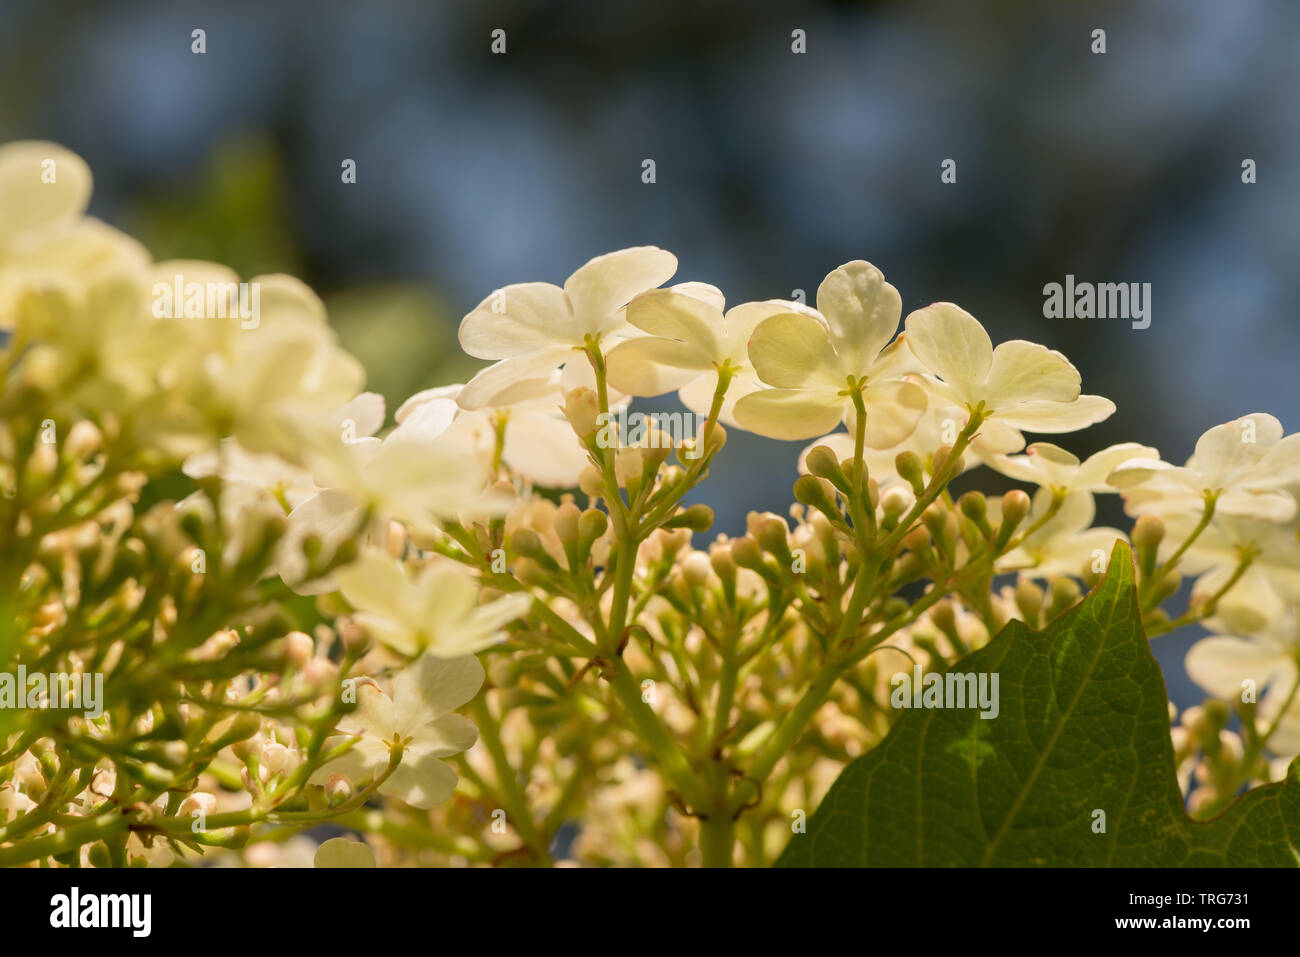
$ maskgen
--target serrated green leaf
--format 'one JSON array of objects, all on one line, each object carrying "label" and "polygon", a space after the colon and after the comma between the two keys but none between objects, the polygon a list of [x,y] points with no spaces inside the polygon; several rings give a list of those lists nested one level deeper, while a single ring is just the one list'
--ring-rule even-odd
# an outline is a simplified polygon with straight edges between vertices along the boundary
[{"label": "serrated green leaf", "polygon": [[[977,709],[919,709],[906,711],[877,748],[847,766],[809,822],[807,834],[794,834],[777,866],[1300,866],[1300,758],[1290,766],[1287,781],[1254,789],[1211,822],[1195,822],[1186,816],[1176,780],[1164,681],[1141,627],[1130,548],[1121,541],[1114,549],[1106,578],[1078,606],[1038,632],[1014,620],[988,645],[952,666],[955,672],[999,674],[999,716],[984,720]],[[1097,811],[1105,812],[1105,831],[1096,831]]]}]

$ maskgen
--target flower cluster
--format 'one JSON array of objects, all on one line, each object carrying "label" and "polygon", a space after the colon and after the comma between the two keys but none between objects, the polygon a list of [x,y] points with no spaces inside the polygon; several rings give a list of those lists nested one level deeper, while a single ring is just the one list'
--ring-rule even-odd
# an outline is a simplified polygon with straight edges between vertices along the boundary
[{"label": "flower cluster", "polygon": [[[1172,729],[1191,811],[1211,815],[1249,783],[1273,779],[1300,748],[1300,440],[1260,413],[1209,430],[1183,467],[1131,442],[1086,457],[1026,436],[1080,431],[1115,412],[1061,353],[1020,339],[994,345],[979,320],[949,302],[903,314],[900,294],[870,262],[837,267],[817,289],[816,306],[777,299],[728,305],[716,286],[672,280],[677,258],[654,246],[597,256],[560,284],[524,282],[495,290],[460,323],[463,350],[490,363],[468,382],[414,394],[392,416],[331,333],[321,301],[289,276],[238,277],[214,263],[153,261],[137,243],[84,215],[91,179],[82,161],[50,143],[20,143],[0,148],[0,602],[0,657],[8,669],[104,679],[94,716],[58,707],[0,710],[0,863],[190,864],[223,847],[227,863],[314,862],[319,866],[433,863],[768,863],[845,763],[878,743],[894,721],[888,675],[915,665],[939,670],[989,641],[1012,618],[1040,628],[1071,607],[1102,574],[1117,539],[1133,541],[1143,621],[1150,635],[1201,622],[1215,631],[1188,654],[1188,670],[1212,697]],[[705,538],[713,512],[689,501],[731,428],[805,444],[788,513],[750,512],[744,535]],[[628,434],[607,424],[634,400],[673,392],[701,423],[687,432],[655,426]],[[955,478],[981,468],[1028,486],[996,497],[950,491]],[[289,835],[329,819],[366,837],[312,850]],[[1120,494],[1133,529],[1095,526],[1096,495]],[[1178,615],[1165,609],[1186,576],[1196,576],[1189,605]]]}]

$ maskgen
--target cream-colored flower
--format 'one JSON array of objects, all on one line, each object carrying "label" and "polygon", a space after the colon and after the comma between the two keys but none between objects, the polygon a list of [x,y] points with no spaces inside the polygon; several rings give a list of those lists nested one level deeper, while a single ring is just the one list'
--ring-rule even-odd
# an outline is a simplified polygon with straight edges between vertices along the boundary
[{"label": "cream-colored flower", "polygon": [[1156,449],[1135,443],[1121,443],[1099,451],[1082,462],[1071,453],[1051,443],[1038,442],[1029,445],[1023,455],[996,455],[987,457],[987,463],[994,469],[1009,477],[1062,492],[1086,491],[1093,493],[1112,493],[1117,490],[1106,480],[1116,468],[1133,459],[1159,457]]},{"label": "cream-colored flower", "polygon": [[867,412],[866,443],[874,448],[890,448],[910,435],[928,402],[924,389],[902,378],[914,365],[899,341],[891,344],[902,312],[899,293],[871,263],[854,260],[829,273],[817,292],[818,313],[786,312],[761,321],[750,340],[749,357],[760,380],[772,387],[745,396],[736,403],[735,418],[742,427],[762,435],[783,439],[804,439],[829,433],[843,421],[852,429],[856,414],[849,392],[861,385]]},{"label": "cream-colored flower", "polygon": [[426,651],[444,658],[474,653],[499,642],[505,637],[505,626],[527,612],[533,601],[530,595],[519,593],[505,595],[486,604],[479,604],[479,586],[476,580],[456,562],[438,557],[417,568],[376,549],[367,549],[356,562],[334,573],[344,598],[357,610],[354,619],[375,638],[404,656]]},{"label": "cream-colored flower", "polygon": [[1216,495],[1215,513],[1286,522],[1296,514],[1296,501],[1290,489],[1300,483],[1300,433],[1285,437],[1279,420],[1265,413],[1254,413],[1210,429],[1199,438],[1195,451],[1184,467],[1178,468],[1155,457],[1134,459],[1121,465],[1110,475],[1110,483],[1123,491],[1126,507],[1130,514],[1200,512],[1207,494]]},{"label": "cream-colored flower", "polygon": [[647,335],[628,339],[616,345],[607,356],[608,383],[628,395],[653,396],[676,390],[683,404],[700,416],[710,413],[720,373],[725,369],[731,380],[718,419],[728,425],[739,425],[734,418],[734,405],[742,397],[763,388],[749,360],[748,345],[754,330],[765,318],[800,310],[797,303],[774,300],[741,304],[724,312],[725,300],[721,291],[708,284],[693,282],[647,292],[635,297],[627,307],[627,322]]},{"label": "cream-colored flower", "polygon": [[393,742],[403,743],[401,763],[378,790],[382,794],[420,808],[431,808],[451,798],[458,780],[455,771],[440,759],[468,750],[477,740],[477,728],[467,719],[452,712],[474,697],[486,676],[480,663],[472,656],[442,658],[425,653],[401,671],[394,680],[391,698],[370,681],[357,685],[357,709],[339,723],[338,732],[359,737],[347,752],[317,771],[310,781],[321,786],[338,773],[357,785],[381,775],[390,764]]},{"label": "cream-colored flower", "polygon": [[[499,408],[461,409],[456,399],[464,386],[454,385],[426,390],[410,397],[398,410],[396,418],[400,428],[419,429],[432,441],[478,458],[486,474],[490,474],[498,439],[498,430],[502,431],[502,461],[509,470],[540,486],[564,488],[576,486],[580,472],[589,464],[588,454],[563,414],[563,390],[595,382],[591,367],[574,363],[572,371],[553,373],[546,392]],[[625,406],[628,400],[623,399],[613,407]]]},{"label": "cream-colored flower", "polygon": [[677,260],[672,254],[653,246],[629,248],[596,257],[572,274],[562,288],[545,282],[512,284],[494,292],[462,320],[458,334],[463,350],[473,357],[500,361],[475,375],[457,398],[464,409],[503,406],[537,394],[558,366],[589,362],[578,350],[628,329],[623,309],[635,295],[663,284],[676,272]]},{"label": "cream-colored flower", "polygon": [[1017,452],[1026,444],[1020,430],[1043,433],[1072,432],[1107,418],[1116,409],[1113,403],[1100,396],[1080,395],[1080,374],[1062,353],[1019,339],[1001,343],[995,350],[986,331],[973,316],[952,303],[936,303],[908,315],[904,339],[915,356],[932,375],[925,379],[927,386],[971,413],[982,408],[987,417],[980,430],[980,444],[991,453]]},{"label": "cream-colored flower", "polygon": [[[218,451],[209,450],[190,456],[184,463],[183,472],[195,479],[218,475],[228,484],[250,485],[271,492],[289,511],[321,490],[308,470],[293,464],[276,454],[247,452],[235,439],[222,439]],[[376,393],[362,393],[330,416],[341,442],[349,445],[366,439],[378,443],[373,437],[383,424],[385,413],[384,398]]]},{"label": "cream-colored flower", "polygon": [[26,290],[57,285],[91,285],[110,277],[136,277],[147,264],[150,256],[137,241],[95,219],[84,216],[92,190],[92,177],[88,166],[79,156],[56,144],[38,141],[21,141],[0,145],[0,329],[11,328],[14,301]]},{"label": "cream-colored flower", "polygon": [[1300,620],[1293,606],[1275,617],[1254,634],[1246,637],[1218,634],[1203,638],[1190,648],[1185,659],[1186,670],[1193,681],[1215,696],[1231,701],[1238,700],[1251,682],[1258,693],[1268,690],[1270,694],[1288,695],[1297,680],[1297,666],[1300,661]]},{"label": "cream-colored flower", "polygon": [[[1287,606],[1300,603],[1300,523],[1282,525],[1272,521],[1217,514],[1185,552],[1179,563],[1179,571],[1186,575],[1199,575],[1191,593],[1194,601],[1203,600],[1219,592],[1236,573],[1245,556],[1253,556],[1245,572],[1217,604],[1217,617],[1226,630],[1252,632],[1284,613]],[[1189,537],[1199,520],[1199,515],[1189,512],[1164,517],[1167,531],[1161,546],[1161,557],[1165,559]]]},{"label": "cream-colored flower", "polygon": [[[1058,511],[1035,530],[1016,548],[999,558],[996,565],[998,571],[1019,571],[1027,577],[1081,576],[1086,566],[1091,565],[1100,572],[1104,572],[1116,540],[1128,541],[1123,532],[1114,528],[1092,525],[1095,515],[1095,502],[1092,493],[1079,491],[1065,496]],[[1053,496],[1051,489],[1043,487],[1035,494],[1030,513],[1024,527],[1030,528],[1044,517],[1052,506]],[[990,520],[997,522],[998,502],[989,502]]]}]

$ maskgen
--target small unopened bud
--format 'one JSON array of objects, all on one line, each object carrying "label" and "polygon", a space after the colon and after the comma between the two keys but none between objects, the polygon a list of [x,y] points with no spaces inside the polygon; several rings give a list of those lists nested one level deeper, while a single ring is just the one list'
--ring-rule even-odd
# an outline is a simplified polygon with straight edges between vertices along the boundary
[{"label": "small unopened bud", "polygon": [[510,541],[511,548],[516,555],[527,558],[534,558],[543,553],[544,549],[539,536],[533,529],[525,527],[515,530],[511,536]]},{"label": "small unopened bud", "polygon": [[679,512],[664,523],[664,528],[684,528],[694,532],[701,532],[706,531],[712,526],[714,519],[714,512],[710,507],[701,503],[696,503]]},{"label": "small unopened bud", "polygon": [[913,451],[908,450],[898,454],[895,458],[895,467],[898,475],[910,485],[916,495],[921,495],[925,487],[925,483],[922,460],[918,454]]},{"label": "small unopened bud", "polygon": [[595,508],[590,508],[583,511],[579,520],[579,534],[582,542],[589,548],[591,544],[604,535],[608,527],[608,518],[605,512]]},{"label": "small unopened bud", "polygon": [[811,474],[798,477],[794,484],[793,491],[796,501],[814,508],[830,517],[839,517],[839,512],[835,505],[831,491],[833,484],[827,479]]},{"label": "small unopened bud", "polygon": [[1138,517],[1132,529],[1132,541],[1135,547],[1155,549],[1162,543],[1166,533],[1165,524],[1157,515],[1146,514]]},{"label": "small unopened bud", "polygon": [[296,669],[301,670],[312,660],[314,653],[314,641],[310,636],[300,631],[294,631],[285,636],[285,658]]},{"label": "small unopened bud", "polygon": [[880,505],[884,514],[886,524],[893,524],[915,504],[915,497],[909,488],[899,485],[893,485],[886,489],[880,496]]},{"label": "small unopened bud", "polygon": [[562,544],[567,548],[577,546],[580,539],[580,533],[579,526],[582,513],[578,506],[571,501],[565,501],[557,508],[554,519],[555,530]]},{"label": "small unopened bud", "polygon": [[820,445],[813,448],[808,454],[805,460],[806,466],[810,474],[828,480],[838,489],[843,492],[847,492],[850,487],[847,477],[830,446]]},{"label": "small unopened bud", "polygon": [[1002,496],[1001,503],[1002,527],[1013,529],[1021,523],[1029,513],[1031,508],[1031,499],[1027,493],[1019,489],[1015,489],[1007,492]]},{"label": "small unopened bud", "polygon": [[1044,590],[1029,578],[1021,578],[1015,587],[1015,597],[1016,603],[1026,623],[1036,627],[1039,621],[1039,615],[1046,597]]},{"label": "small unopened bud", "polygon": [[604,493],[603,477],[599,469],[592,465],[587,465],[580,473],[578,479],[578,488],[590,498],[594,499],[602,497]]},{"label": "small unopened bud", "polygon": [[709,557],[706,553],[699,551],[693,551],[682,561],[682,572],[687,582],[693,586],[700,587],[706,585],[712,576],[712,565]]},{"label": "small unopened bud", "polygon": [[619,486],[625,486],[639,484],[644,468],[644,456],[641,450],[637,448],[627,448],[618,452],[615,458],[615,475]]},{"label": "small unopened bud", "polygon": [[595,391],[587,387],[579,387],[568,392],[565,396],[564,413],[575,433],[582,439],[594,434],[598,429],[600,411],[599,406],[599,397]]},{"label": "small unopened bud", "polygon": [[730,544],[730,556],[735,565],[752,570],[765,570],[761,550],[757,542],[747,536],[733,540]]},{"label": "small unopened bud", "polygon": [[1058,577],[1051,580],[1049,588],[1049,602],[1047,612],[1047,617],[1050,621],[1076,604],[1081,597],[1081,591],[1078,585],[1072,578]]},{"label": "small unopened bud", "polygon": [[992,532],[987,517],[987,500],[981,492],[973,490],[967,492],[960,497],[957,504],[963,515],[973,523],[985,537],[992,537]]},{"label": "small unopened bud", "polygon": [[932,459],[932,475],[938,476],[944,473],[948,466],[953,450],[952,446],[946,445],[936,450],[933,454]]},{"label": "small unopened bud", "polygon": [[354,796],[355,790],[349,779],[340,774],[334,774],[327,779],[324,789],[328,805],[332,808],[340,807]]},{"label": "small unopened bud", "polygon": [[65,452],[69,458],[75,461],[83,460],[95,454],[100,448],[102,444],[102,436],[95,424],[87,420],[80,420],[73,424],[68,433],[64,446]]},{"label": "small unopened bud", "polygon": [[215,813],[217,805],[216,796],[208,792],[196,791],[185,798],[179,806],[178,811],[179,815],[190,815],[196,812],[206,815]]}]

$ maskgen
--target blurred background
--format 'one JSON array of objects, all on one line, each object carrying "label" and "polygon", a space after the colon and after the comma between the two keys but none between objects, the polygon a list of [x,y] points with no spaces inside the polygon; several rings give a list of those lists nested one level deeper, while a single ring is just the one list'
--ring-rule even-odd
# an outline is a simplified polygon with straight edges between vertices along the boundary
[{"label": "blurred background", "polygon": [[[1290,432],[1300,428],[1300,278],[1300,5],[1288,0],[1180,0],[1052,6],[1036,3],[791,3],[768,0],[337,2],[0,0],[0,139],[55,139],[85,156],[98,178],[91,212],[137,235],[159,259],[194,256],[228,263],[244,274],[292,271],[322,293],[346,346],[361,358],[392,409],[417,388],[463,380],[480,364],[461,356],[454,333],[460,317],[501,284],[532,280],[559,282],[594,254],[637,244],[659,244],[680,257],[679,278],[715,282],[733,302],[813,293],[826,272],[848,259],[871,259],[902,292],[905,312],[937,300],[957,301],[983,321],[994,339],[1026,337],[1064,351],[1082,371],[1085,389],[1116,400],[1117,415],[1064,443],[1082,456],[1117,441],[1142,441],[1180,462],[1205,428],[1252,411],[1271,411]],[[801,443],[777,443],[736,433],[700,497],[717,509],[719,531],[739,532],[749,509],[785,509]],[[1122,319],[1044,319],[1043,287],[1070,274],[1080,281],[1152,283],[1151,327],[1139,331]],[[1180,706],[1200,698],[1181,673],[1188,634],[1155,643]],[[1125,525],[1115,501],[1106,501],[1099,520]],[[505,30],[506,53],[492,54],[492,31]],[[206,53],[192,53],[193,30],[205,30]],[[345,159],[356,161],[356,183],[341,182]],[[655,160],[656,182],[642,183],[643,160]],[[1242,183],[1245,159],[1254,160],[1258,182]],[[793,53],[793,30],[805,31],[806,53]],[[957,181],[941,182],[942,163],[952,159]]]}]

